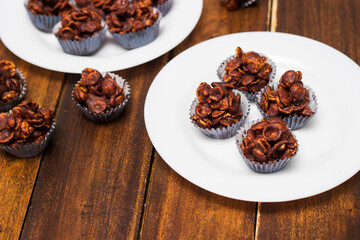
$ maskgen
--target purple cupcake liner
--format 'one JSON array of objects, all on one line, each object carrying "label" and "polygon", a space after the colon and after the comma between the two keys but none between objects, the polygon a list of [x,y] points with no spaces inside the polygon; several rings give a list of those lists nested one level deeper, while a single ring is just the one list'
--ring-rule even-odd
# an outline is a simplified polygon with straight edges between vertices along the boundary
[{"label": "purple cupcake liner", "polygon": [[9,146],[4,144],[0,144],[0,148],[5,151],[14,156],[19,158],[23,158],[32,157],[37,155],[41,153],[48,145],[51,137],[54,131],[56,123],[54,119],[51,126],[51,127],[45,137],[41,142],[35,143],[30,143],[20,144],[13,146]]},{"label": "purple cupcake liner", "polygon": [[[273,173],[278,171],[282,169],[294,158],[297,153],[299,148],[299,144],[297,144],[297,149],[294,155],[289,158],[282,159],[275,161],[265,163],[261,163],[256,161],[251,161],[244,156],[242,148],[240,146],[243,140],[246,136],[247,134],[247,130],[251,128],[251,126],[255,124],[256,123],[261,121],[261,119],[257,119],[259,120],[254,120],[248,123],[241,128],[240,129],[237,134],[235,138],[235,142],[239,152],[242,158],[248,167],[252,170],[259,173]],[[297,142],[296,136],[292,133]]]},{"label": "purple cupcake liner", "polygon": [[[233,91],[235,95],[241,94],[241,99],[240,110],[242,111],[243,115],[240,120],[236,123],[232,125],[227,127],[219,128],[204,129],[197,126],[196,121],[192,120],[192,122],[197,129],[198,129],[204,134],[209,137],[216,139],[224,139],[229,138],[235,135],[236,133],[245,122],[246,119],[249,114],[250,110],[250,105],[248,100],[240,91],[234,90]],[[194,115],[196,106],[199,102],[200,101],[196,98],[195,98],[191,105],[190,112],[190,117]]]},{"label": "purple cupcake liner", "polygon": [[90,37],[84,39],[79,41],[77,40],[63,40],[56,36],[56,33],[61,26],[61,22],[57,23],[54,27],[53,29],[53,33],[59,42],[64,51],[65,52],[69,54],[76,55],[80,55],[80,56],[92,54],[100,48],[104,42],[106,38],[107,24],[106,26],[105,21],[102,20],[101,22],[103,29],[99,32]]},{"label": "purple cupcake liner", "polygon": [[165,16],[169,11],[173,3],[173,0],[168,0],[164,2],[165,3],[159,4],[155,7],[161,12],[162,16]]},{"label": "purple cupcake liner", "polygon": [[52,32],[53,27],[59,22],[61,21],[62,17],[60,16],[42,15],[33,14],[27,7],[28,1],[29,0],[26,0],[24,5],[25,5],[26,10],[32,22],[35,26],[37,28],[40,30],[47,32]]},{"label": "purple cupcake liner", "polygon": [[[223,76],[224,76],[226,72],[225,69],[227,62],[231,61],[232,60],[237,56],[234,54],[223,61],[220,65],[217,70],[217,75],[220,79],[220,80],[224,82],[223,80]],[[271,84],[273,81],[275,77],[276,73],[276,65],[271,59],[264,55],[260,53],[257,53],[262,57],[266,57],[267,59],[267,63],[269,63],[271,65],[272,69],[272,71],[269,76],[269,81],[267,85]],[[245,95],[251,102],[255,102],[256,100],[257,93],[253,93],[240,90],[238,91],[240,91],[245,94]],[[264,86],[263,90],[265,88]]]},{"label": "purple cupcake liner", "polygon": [[[101,113],[95,113],[90,110],[85,106],[83,106],[77,102],[74,98],[73,94],[72,93],[72,98],[73,100],[80,109],[83,114],[88,118],[93,121],[98,122],[107,122],[113,120],[119,116],[122,112],[130,98],[130,87],[128,83],[121,77],[117,75],[112,73],[108,73],[111,77],[115,79],[117,84],[122,88],[124,89],[125,99],[123,103],[105,112]],[[105,77],[106,73],[102,73],[102,76]],[[76,83],[78,84],[81,80],[80,80]]]},{"label": "purple cupcake liner", "polygon": [[[307,106],[309,106],[309,107],[313,113],[309,116],[291,116],[283,117],[282,119],[287,123],[288,127],[292,130],[296,130],[301,128],[305,126],[308,121],[315,115],[318,109],[317,97],[316,96],[314,91],[310,88],[304,84],[304,86],[309,92],[309,97],[310,101]],[[263,94],[264,93],[266,89],[262,89],[257,95],[256,97],[257,97],[256,105],[263,117],[267,118],[271,118],[261,109],[260,104],[262,100]],[[272,88],[276,90],[278,86],[278,83],[276,83],[271,85]]]},{"label": "purple cupcake liner", "polygon": [[[162,15],[160,11],[159,11],[159,15],[157,21],[152,25],[140,31],[127,33],[123,34],[115,33],[110,32],[114,39],[124,48],[129,50],[130,49],[141,47],[148,44],[156,39],[159,34],[159,30],[160,22]],[[159,10],[155,8],[154,7],[154,12]]]},{"label": "purple cupcake liner", "polygon": [[10,101],[5,101],[7,102],[0,101],[0,112],[6,112],[10,110],[23,100],[26,90],[27,86],[25,78],[21,71],[18,69],[16,69],[16,73],[20,78],[20,89],[21,91],[19,95],[12,100]]}]

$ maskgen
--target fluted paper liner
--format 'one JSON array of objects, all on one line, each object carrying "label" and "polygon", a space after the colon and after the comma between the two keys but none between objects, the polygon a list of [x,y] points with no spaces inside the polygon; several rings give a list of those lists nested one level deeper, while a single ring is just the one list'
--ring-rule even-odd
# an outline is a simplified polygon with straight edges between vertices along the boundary
[{"label": "fluted paper liner", "polygon": [[98,50],[103,44],[105,42],[107,29],[107,25],[106,25],[104,20],[101,20],[102,30],[89,37],[82,40],[64,40],[56,36],[56,33],[61,26],[61,22],[57,23],[54,27],[53,29],[53,33],[59,42],[64,51],[65,52],[69,54],[82,56],[91,54]]},{"label": "fluted paper liner", "polygon": [[[240,120],[240,121],[227,127],[219,128],[204,129],[197,126],[196,121],[192,120],[192,122],[197,129],[198,129],[204,134],[209,137],[217,139],[222,139],[229,138],[235,135],[236,133],[244,123],[250,111],[250,105],[248,100],[240,91],[234,90],[233,91],[235,95],[241,94],[241,99],[240,110],[242,111],[243,115]],[[194,115],[196,106],[199,102],[199,101],[196,97],[192,104],[191,103],[190,113],[190,117]]]},{"label": "fluted paper liner", "polygon": [[[121,113],[125,107],[130,98],[130,87],[128,83],[121,77],[117,75],[112,73],[107,73],[111,76],[110,77],[114,78],[119,87],[123,88],[124,90],[125,99],[124,102],[114,108],[102,113],[97,113],[93,112],[90,110],[85,106],[83,106],[77,102],[74,98],[73,93],[72,94],[72,98],[73,100],[80,109],[85,116],[91,120],[97,122],[107,122],[112,120],[118,117]],[[101,73],[104,78],[107,74],[105,73]],[[80,80],[76,83],[78,84],[81,80]]]},{"label": "fluted paper liner", "polygon": [[48,145],[51,137],[55,129],[56,124],[54,119],[51,126],[44,138],[41,142],[36,143],[32,143],[18,144],[14,146],[4,145],[6,144],[0,144],[0,148],[5,151],[14,156],[20,158],[32,157],[37,155],[41,153]]},{"label": "fluted paper liner", "polygon": [[[297,149],[294,155],[288,158],[282,159],[275,161],[273,161],[262,163],[255,161],[251,161],[244,156],[242,148],[240,146],[247,134],[247,130],[251,128],[251,126],[262,120],[260,119],[256,120],[254,120],[250,122],[249,122],[242,127],[240,129],[235,137],[235,142],[239,152],[242,158],[248,167],[254,171],[260,173],[273,173],[278,171],[284,168],[295,156],[298,151],[299,148],[299,144],[297,144]],[[298,143],[296,136],[292,133],[293,136],[297,142]]]},{"label": "fluted paper liner", "polygon": [[[217,70],[217,75],[220,79],[223,83],[224,82],[223,77],[224,76],[226,72],[225,68],[227,63],[232,60],[236,57],[236,54],[234,54],[223,61],[220,65]],[[258,54],[262,57],[266,57],[267,59],[267,64],[268,62],[271,66],[272,68],[272,71],[269,76],[269,81],[268,83],[263,89],[268,85],[272,83],[275,77],[276,73],[276,64],[269,58],[263,54],[259,53]],[[245,91],[238,89],[240,91],[245,94],[249,101],[254,102],[256,101],[256,96],[258,92],[257,93],[253,93]]]},{"label": "fluted paper liner", "polygon": [[159,4],[155,7],[161,12],[162,16],[165,16],[169,11],[173,3],[173,0],[168,0],[164,2],[165,3]]},{"label": "fluted paper liner", "polygon": [[[292,130],[296,130],[301,128],[306,125],[307,122],[316,114],[318,107],[317,98],[314,91],[310,88],[304,84],[304,86],[309,92],[309,99],[310,101],[307,106],[309,106],[309,107],[313,113],[309,116],[289,116],[282,118],[287,124],[290,129]],[[256,104],[256,105],[263,117],[270,118],[261,108],[260,105],[263,95],[266,89],[262,89],[256,96],[257,97]],[[273,84],[269,86],[276,90],[278,86],[278,82]]]},{"label": "fluted paper liner", "polygon": [[[126,49],[132,49],[140,47],[148,44],[156,39],[159,33],[159,27],[162,16],[161,12],[159,10],[159,15],[158,18],[153,25],[149,26],[144,29],[140,31],[132,32],[123,34],[110,32],[111,34],[114,38],[120,45]],[[156,8],[153,8],[154,11],[158,11]]]},{"label": "fluted paper liner", "polygon": [[24,4],[24,5],[29,16],[32,22],[35,26],[37,28],[40,30],[47,32],[52,32],[53,27],[59,22],[61,21],[62,17],[60,16],[48,15],[34,14],[27,8],[28,2],[28,0],[26,0]]},{"label": "fluted paper liner", "polygon": [[20,78],[20,91],[19,95],[12,100],[10,101],[0,101],[0,112],[6,112],[10,110],[23,100],[26,90],[27,86],[25,78],[21,71],[18,69],[16,69],[16,73]]}]

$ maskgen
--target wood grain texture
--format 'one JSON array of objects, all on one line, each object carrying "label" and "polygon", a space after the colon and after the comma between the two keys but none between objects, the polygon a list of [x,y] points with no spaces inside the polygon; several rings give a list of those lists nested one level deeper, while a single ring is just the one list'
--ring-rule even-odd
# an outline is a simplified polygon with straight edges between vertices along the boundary
[{"label": "wood grain texture", "polygon": [[228,199],[199,188],[183,178],[176,173],[156,154],[155,161],[153,166],[146,204],[143,226],[140,233],[141,239],[253,239],[254,235],[254,223],[256,208],[256,203],[246,202]]},{"label": "wood grain texture", "polygon": [[141,212],[143,205],[145,188],[152,154],[152,146],[145,129],[143,114],[146,93],[152,80],[167,60],[166,55],[146,64],[127,70],[119,72],[119,75],[128,80],[131,88],[131,98],[126,108],[118,118],[111,122],[101,124],[90,121],[83,115],[71,99],[71,92],[75,83],[79,80],[80,75],[69,75],[61,97],[58,115],[57,135],[53,139],[53,143],[43,160],[22,235],[22,239],[133,239],[138,235]]},{"label": "wood grain texture", "polygon": [[[360,173],[357,173],[354,177],[336,188],[320,195],[302,200],[285,203],[276,203],[270,204],[260,203],[259,210],[256,239],[360,239]],[[318,40],[327,44],[339,50],[360,64],[360,20],[359,14],[360,8],[360,2],[356,0],[347,0],[341,1],[337,0],[315,1],[298,1],[278,0],[277,23],[276,31],[298,34]]]},{"label": "wood grain texture", "polygon": [[221,0],[204,0],[204,2],[202,14],[198,23],[191,34],[178,46],[172,51],[176,55],[188,48],[196,44],[209,39],[220,36],[233,33],[252,31],[266,31],[268,27],[267,14],[268,16],[268,0],[261,0],[247,8],[239,9],[235,11],[228,11],[220,4]]},{"label": "wood grain texture", "polygon": [[[19,237],[28,206],[42,156],[42,154],[35,157],[24,159],[18,159],[2,151],[0,153],[0,239],[16,239]],[[42,106],[50,109],[55,110],[57,102],[61,89],[64,78],[64,74],[52,72],[29,64],[21,60],[14,55],[0,42],[0,60],[6,59],[13,61],[17,67],[23,72],[27,82],[26,98],[30,98],[38,103]]]},{"label": "wood grain texture", "polygon": [[[208,192],[194,185],[183,178],[173,171],[156,152],[152,169],[149,187],[147,197],[143,223],[140,235],[142,239],[254,239],[254,231],[256,208],[256,203],[238,201],[222,197]],[[240,9],[234,12],[227,12],[220,4],[218,0],[204,1],[204,6],[203,13],[198,24],[192,34],[172,52],[176,55],[194,44],[204,41],[210,38],[231,33],[256,30],[267,30],[268,1],[260,1],[254,6],[244,9]]]}]

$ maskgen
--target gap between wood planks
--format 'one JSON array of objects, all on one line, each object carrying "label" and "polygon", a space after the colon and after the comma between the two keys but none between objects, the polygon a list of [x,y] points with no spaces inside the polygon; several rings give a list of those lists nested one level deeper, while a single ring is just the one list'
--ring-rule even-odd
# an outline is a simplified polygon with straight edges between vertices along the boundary
[{"label": "gap between wood planks", "polygon": [[[141,239],[143,224],[145,219],[146,205],[147,201],[148,203],[148,189],[150,184],[152,171],[153,167],[153,162],[154,164],[155,158],[156,150],[154,146],[152,148],[152,152],[150,162],[148,175],[146,183],[144,196],[142,208],[140,215],[140,217],[138,231],[136,238],[137,240]],[[171,50],[168,54],[168,56],[167,63],[171,61],[174,57],[174,50]]]},{"label": "gap between wood planks", "polygon": [[[269,0],[268,5],[267,26],[267,30],[271,32],[276,32],[277,24],[277,16],[278,4],[278,0]],[[257,202],[259,203],[256,203],[255,217],[254,226],[254,239],[257,240],[258,238],[258,232],[260,225],[260,219],[261,207],[262,203],[261,202]]]},{"label": "gap between wood planks", "polygon": [[[41,158],[39,164],[37,172],[33,186],[31,194],[29,200],[26,212],[25,213],[25,217],[24,215],[23,221],[18,239],[20,240],[23,233],[23,231],[28,214],[32,199],[39,175],[41,167],[44,157],[44,152],[41,153]],[[54,113],[55,117],[54,118],[56,119],[58,112],[59,107],[60,105],[60,101],[64,92],[65,85],[69,78],[69,76],[68,74],[64,74],[64,76],[60,91],[60,93],[55,106]]]}]

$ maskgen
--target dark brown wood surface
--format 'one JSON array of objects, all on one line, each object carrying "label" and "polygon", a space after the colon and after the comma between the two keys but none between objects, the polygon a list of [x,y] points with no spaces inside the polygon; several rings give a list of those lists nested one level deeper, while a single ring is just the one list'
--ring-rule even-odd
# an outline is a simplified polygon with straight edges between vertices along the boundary
[{"label": "dark brown wood surface", "polygon": [[17,159],[0,151],[0,239],[286,239],[360,239],[360,173],[331,191],[313,197],[285,203],[256,203],[233,200],[210,193],[192,184],[173,171],[161,158],[152,145],[145,129],[143,112],[146,93],[156,74],[174,57],[189,47],[213,37],[236,32],[267,30],[292,33],[316,39],[341,51],[360,64],[360,2],[356,0],[327,0],[321,1],[299,0],[258,0],[254,6],[232,12],[226,11],[220,4],[220,0],[204,0],[204,8],[199,22],[191,34],[178,46],[166,54],[150,62],[117,73],[129,81],[131,88],[131,98],[125,110],[119,118],[109,123],[103,124],[94,123],[83,116],[71,99],[71,91],[80,75],[58,73],[36,67],[16,57],[0,42],[0,58],[13,61],[26,77],[28,86],[27,96],[56,112],[56,129],[49,147],[41,155],[27,159]]},{"label": "dark brown wood surface", "polygon": [[[42,157],[42,154],[35,157],[24,159],[18,159],[0,150],[0,239],[17,239],[20,234],[38,172]],[[57,105],[63,82],[64,74],[54,72],[37,67],[26,62],[16,57],[0,42],[0,60],[6,59],[14,62],[17,68],[23,73],[26,78],[27,85],[27,89],[25,97],[32,99],[42,106],[52,110],[56,110]]]}]

